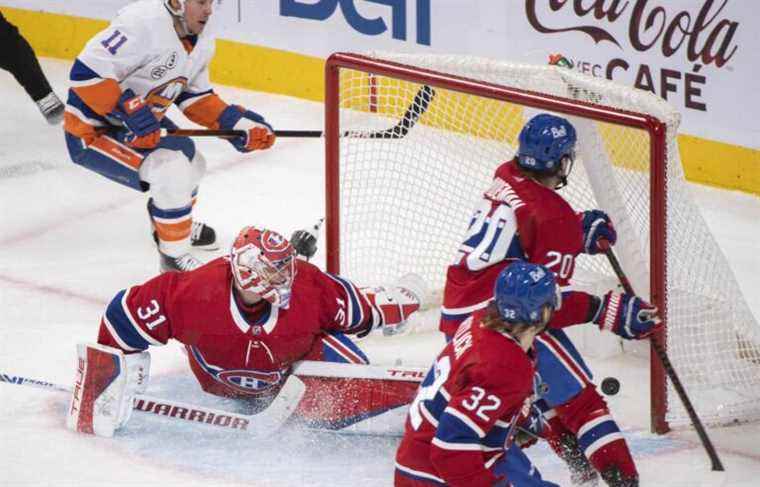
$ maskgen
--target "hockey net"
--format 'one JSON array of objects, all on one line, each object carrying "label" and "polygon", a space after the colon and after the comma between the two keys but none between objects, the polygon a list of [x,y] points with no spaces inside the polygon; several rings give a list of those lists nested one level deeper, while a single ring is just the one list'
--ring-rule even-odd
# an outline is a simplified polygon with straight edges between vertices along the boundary
[{"label": "hockey net", "polygon": [[[684,178],[676,140],[680,114],[655,95],[555,66],[522,65],[470,57],[379,53],[371,56],[337,54],[328,59],[326,113],[328,270],[340,272],[361,283],[389,282],[410,271],[422,275],[440,297],[447,265],[453,260],[481,192],[489,186],[495,167],[514,156],[518,134],[525,121],[539,111],[551,111],[568,117],[578,131],[578,156],[567,187],[560,192],[576,210],[602,208],[611,215],[619,234],[616,252],[637,293],[658,304],[667,323],[666,346],[672,362],[703,421],[714,424],[760,419],[760,329],[746,304],[730,268],[691,198]],[[663,432],[671,425],[688,425],[688,416],[657,363],[652,364],[653,429]],[[598,294],[616,287],[617,281],[605,257],[579,256],[576,262],[575,281]]]}]

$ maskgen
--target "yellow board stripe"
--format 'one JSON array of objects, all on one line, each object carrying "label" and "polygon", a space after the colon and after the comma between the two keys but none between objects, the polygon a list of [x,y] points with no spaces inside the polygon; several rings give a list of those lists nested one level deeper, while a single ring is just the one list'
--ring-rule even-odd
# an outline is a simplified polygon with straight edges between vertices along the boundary
[{"label": "yellow board stripe", "polygon": [[684,167],[685,175],[688,180],[718,187],[742,191],[760,196],[760,150],[730,144],[683,134],[678,137],[679,148]]},{"label": "yellow board stripe", "polygon": [[[224,40],[218,40],[216,56],[211,65],[211,77],[213,82],[258,91],[281,94],[321,102],[324,95],[324,59],[265,47]],[[760,195],[760,150],[725,143],[688,135],[679,135],[678,140],[686,177],[691,181]],[[17,26],[39,56],[74,59],[86,43],[93,35],[107,26],[108,21],[4,7],[2,11],[8,20]]]}]

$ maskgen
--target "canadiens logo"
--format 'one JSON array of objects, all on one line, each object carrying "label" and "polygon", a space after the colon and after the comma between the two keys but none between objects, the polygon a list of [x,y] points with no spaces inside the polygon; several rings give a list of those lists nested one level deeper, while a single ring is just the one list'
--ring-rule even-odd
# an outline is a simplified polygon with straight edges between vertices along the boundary
[{"label": "canadiens logo", "polygon": [[283,378],[281,372],[271,372],[252,370],[242,370],[226,370],[218,373],[217,377],[220,381],[239,392],[248,394],[263,392],[279,384]]}]

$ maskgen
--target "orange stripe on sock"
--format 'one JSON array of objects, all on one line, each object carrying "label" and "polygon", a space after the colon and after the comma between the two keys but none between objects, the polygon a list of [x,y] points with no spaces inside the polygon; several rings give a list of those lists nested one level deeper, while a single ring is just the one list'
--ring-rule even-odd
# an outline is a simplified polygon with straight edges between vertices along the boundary
[{"label": "orange stripe on sock", "polygon": [[192,224],[192,219],[189,218],[178,223],[166,224],[168,223],[160,223],[154,220],[153,223],[160,240],[168,242],[172,242],[182,240],[187,238],[190,236]]}]

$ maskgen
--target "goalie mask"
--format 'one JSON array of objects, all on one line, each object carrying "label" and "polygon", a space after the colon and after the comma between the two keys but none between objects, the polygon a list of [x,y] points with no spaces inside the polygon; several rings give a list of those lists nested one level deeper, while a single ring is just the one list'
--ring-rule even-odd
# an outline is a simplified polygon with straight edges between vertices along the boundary
[{"label": "goalie mask", "polygon": [[278,307],[287,308],[290,300],[291,289],[295,275],[295,267],[296,253],[289,241],[277,232],[249,226],[242,229],[232,246],[230,257],[230,263],[235,282],[240,289],[253,292],[260,296],[274,306]]}]

